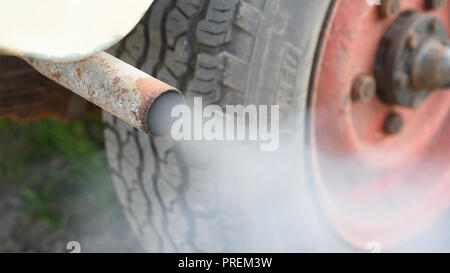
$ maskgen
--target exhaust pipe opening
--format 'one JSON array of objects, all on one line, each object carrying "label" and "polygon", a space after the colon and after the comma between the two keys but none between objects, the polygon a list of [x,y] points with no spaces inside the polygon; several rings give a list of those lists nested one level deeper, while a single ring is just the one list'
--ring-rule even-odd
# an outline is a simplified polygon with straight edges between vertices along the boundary
[{"label": "exhaust pipe opening", "polygon": [[173,124],[175,120],[171,115],[172,110],[175,106],[184,104],[184,98],[182,94],[177,90],[173,89],[162,93],[152,101],[148,108],[145,129],[150,135],[155,136],[161,136],[165,135],[169,133]]}]

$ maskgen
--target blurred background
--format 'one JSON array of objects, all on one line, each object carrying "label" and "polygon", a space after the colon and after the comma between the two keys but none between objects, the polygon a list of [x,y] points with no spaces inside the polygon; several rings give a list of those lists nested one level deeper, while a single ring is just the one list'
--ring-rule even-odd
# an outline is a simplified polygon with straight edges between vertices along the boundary
[{"label": "blurred background", "polygon": [[6,119],[0,119],[0,252],[69,252],[66,248],[68,241],[78,241],[81,245],[81,252],[138,252],[142,251],[137,240],[133,236],[119,204],[109,176],[109,169],[105,157],[103,139],[103,123],[99,114],[87,113],[76,121],[66,122],[50,118],[37,121],[16,122]]}]

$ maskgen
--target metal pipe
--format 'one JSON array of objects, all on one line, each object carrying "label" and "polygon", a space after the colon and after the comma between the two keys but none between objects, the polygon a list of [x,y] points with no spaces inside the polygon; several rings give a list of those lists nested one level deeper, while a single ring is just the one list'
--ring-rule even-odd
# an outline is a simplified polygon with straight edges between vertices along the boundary
[{"label": "metal pipe", "polygon": [[173,107],[184,102],[182,94],[177,90],[169,85],[154,78],[134,67],[104,52],[101,52],[83,60],[68,62],[56,62],[27,58],[27,62],[43,75],[51,79],[112,114],[120,118],[134,127],[150,135],[159,136],[169,132],[172,119],[170,114]]}]

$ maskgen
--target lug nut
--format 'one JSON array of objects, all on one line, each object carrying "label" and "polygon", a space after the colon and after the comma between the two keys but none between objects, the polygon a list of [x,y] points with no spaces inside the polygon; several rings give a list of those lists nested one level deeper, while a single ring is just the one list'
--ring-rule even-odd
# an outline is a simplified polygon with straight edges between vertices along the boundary
[{"label": "lug nut", "polygon": [[369,102],[374,96],[376,92],[376,82],[373,76],[366,75],[362,75],[357,77],[354,83],[353,89],[352,92],[352,99],[355,101]]},{"label": "lug nut", "polygon": [[382,0],[379,9],[380,16],[383,18],[393,18],[397,17],[400,13],[401,0]]},{"label": "lug nut", "polygon": [[447,0],[426,0],[425,4],[427,9],[431,10],[434,9],[439,9],[443,7],[443,6],[447,4]]},{"label": "lug nut", "polygon": [[394,80],[395,88],[400,89],[404,89],[408,87],[409,81],[409,76],[406,74],[402,72],[400,72],[396,74]]},{"label": "lug nut", "polygon": [[429,25],[429,32],[434,32],[438,29],[439,21],[435,19],[431,20],[431,21]]},{"label": "lug nut", "polygon": [[403,117],[397,113],[395,112],[391,112],[386,118],[384,122],[383,128],[385,133],[391,135],[395,135],[400,133],[403,127]]},{"label": "lug nut", "polygon": [[408,39],[408,46],[410,49],[414,49],[418,46],[419,42],[419,38],[417,34],[418,33],[412,32],[414,33],[411,33]]}]

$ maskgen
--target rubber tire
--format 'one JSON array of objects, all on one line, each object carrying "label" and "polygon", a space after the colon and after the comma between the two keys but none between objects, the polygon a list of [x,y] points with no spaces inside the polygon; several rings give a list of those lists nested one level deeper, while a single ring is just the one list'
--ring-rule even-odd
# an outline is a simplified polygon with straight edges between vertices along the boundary
[{"label": "rubber tire", "polygon": [[[311,192],[303,162],[308,92],[312,70],[322,28],[331,4],[328,0],[161,0],[156,1],[132,33],[110,51],[123,60],[182,90],[188,99],[194,96],[202,96],[205,104],[231,105],[242,104],[279,104],[283,145],[283,150],[292,150],[297,157],[289,159],[292,164],[274,163],[277,153],[253,156],[231,149],[223,143],[201,143],[186,145],[174,142],[168,137],[153,139],[139,132],[111,115],[104,113],[104,119],[108,126],[104,131],[108,161],[112,169],[112,176],[118,196],[133,230],[146,250],[153,252],[230,251],[336,251],[336,238],[323,228]],[[292,183],[298,183],[299,191],[293,192],[288,189],[293,184],[281,183],[275,187],[258,188],[259,179],[282,180],[278,173],[264,178],[247,168],[246,160],[251,160],[259,168],[295,169],[298,176]],[[283,217],[301,217],[287,228],[264,224],[278,222],[280,210],[288,210]],[[281,205],[276,208],[268,207],[259,196],[269,196]],[[294,206],[286,202],[288,196],[302,201]],[[221,161],[229,157],[236,159],[235,165]],[[247,172],[249,177],[236,179],[233,175],[237,173],[241,176]],[[250,197],[244,187],[256,189]],[[327,243],[327,248],[317,245],[318,241]],[[232,181],[247,181],[246,186]]]}]

